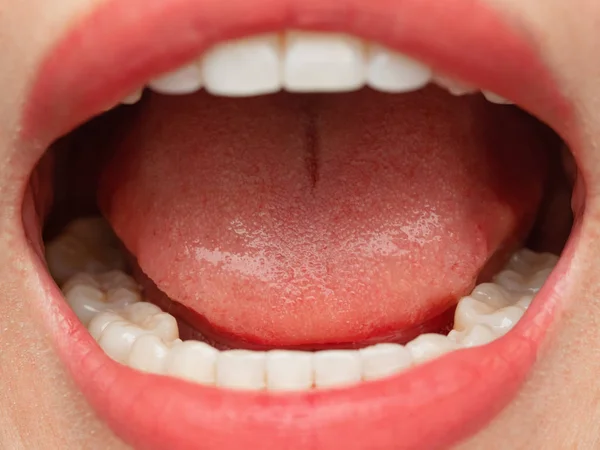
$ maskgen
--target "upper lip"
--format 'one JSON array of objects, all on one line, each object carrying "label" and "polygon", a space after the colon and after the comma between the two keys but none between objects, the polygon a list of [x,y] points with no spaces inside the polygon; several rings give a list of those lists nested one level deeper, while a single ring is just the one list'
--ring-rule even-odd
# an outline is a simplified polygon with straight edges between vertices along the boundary
[{"label": "upper lip", "polygon": [[[522,322],[510,334],[487,346],[454,353],[390,379],[344,389],[279,396],[262,393],[234,393],[188,384],[178,380],[139,374],[113,363],[94,345],[84,328],[74,319],[55,286],[48,290],[51,300],[39,299],[40,307],[49,311],[59,352],[86,396],[119,435],[143,448],[240,448],[259,442],[262,448],[433,448],[449,445],[477,430],[510,400],[532,365],[548,324],[552,321],[571,253],[570,248]],[[341,0],[334,2],[291,0],[240,0],[233,3],[207,0],[109,0],[69,31],[44,61],[25,108],[22,123],[22,139],[48,143],[126,95],[152,77],[187,62],[215,41],[274,30],[298,28],[344,32],[375,40],[427,62],[437,70],[494,91],[519,103],[554,126],[557,131],[569,112],[542,63],[527,41],[487,8],[470,0],[440,2],[415,0]],[[42,276],[48,286],[53,285],[47,273]]]}]

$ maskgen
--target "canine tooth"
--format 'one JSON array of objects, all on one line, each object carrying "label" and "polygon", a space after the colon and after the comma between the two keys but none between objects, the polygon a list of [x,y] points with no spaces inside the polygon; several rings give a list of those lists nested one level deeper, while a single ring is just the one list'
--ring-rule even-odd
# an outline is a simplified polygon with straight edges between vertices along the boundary
[{"label": "canine tooth", "polygon": [[430,333],[431,334],[424,334],[419,336],[412,341],[406,344],[406,348],[411,354],[416,364],[419,364],[430,360],[449,352],[457,349],[458,345],[447,337],[443,335]]},{"label": "canine tooth", "polygon": [[103,312],[93,317],[93,318],[89,323],[87,327],[90,334],[97,342],[102,335],[107,326],[114,322],[125,320],[121,315],[114,312]]},{"label": "canine tooth", "polygon": [[361,381],[361,376],[362,370],[361,363],[361,359],[358,351],[348,350],[326,350],[315,353],[314,357],[315,379],[315,387],[321,388],[341,386],[355,383]]},{"label": "canine tooth", "polygon": [[283,70],[284,74],[283,83],[285,89],[292,92],[335,92],[356,90],[364,86],[366,68],[364,43],[359,39],[347,35],[296,31],[286,32],[286,46],[283,61]]},{"label": "canine tooth", "polygon": [[151,373],[159,374],[163,373],[165,361],[169,353],[170,349],[165,344],[160,337],[152,334],[146,334],[138,337],[132,346],[128,359],[128,365],[133,368],[143,371]]},{"label": "canine tooth", "polygon": [[125,97],[121,102],[122,103],[126,105],[132,105],[140,101],[143,91],[141,88]]},{"label": "canine tooth", "polygon": [[265,365],[266,356],[264,352],[257,352],[245,350],[227,350],[219,353],[217,360],[217,385],[230,388],[249,390],[261,390],[265,388],[265,380],[266,378]]},{"label": "canine tooth", "polygon": [[267,353],[266,360],[267,388],[273,391],[300,390],[308,390],[313,386],[314,380],[313,354],[308,352],[276,350]]},{"label": "canine tooth", "polygon": [[452,330],[448,335],[448,338],[456,342],[463,347],[468,348],[487,344],[495,340],[498,336],[489,326],[482,324],[475,324],[470,328],[463,331]]},{"label": "canine tooth", "polygon": [[362,362],[362,379],[369,380],[385,377],[399,372],[411,366],[412,364],[412,357],[409,351],[404,346],[397,344],[385,343],[371,346],[359,350]]},{"label": "canine tooth", "polygon": [[185,379],[205,384],[212,385],[216,383],[216,368],[219,351],[204,342],[194,341],[186,341],[174,344],[165,364],[165,373]]},{"label": "canine tooth", "polygon": [[276,92],[281,89],[282,81],[281,64],[282,52],[281,37],[277,33],[232,41],[217,45],[206,53],[202,63],[202,75],[206,90],[214,95],[233,96],[244,96],[261,95]]},{"label": "canine tooth", "polygon": [[483,90],[482,92],[486,99],[491,102],[497,104],[508,105],[512,105],[513,103],[506,99],[492,92]]},{"label": "canine tooth", "polygon": [[177,70],[164,75],[150,82],[149,87],[154,91],[161,94],[174,95],[179,95],[190,94],[198,91],[202,86],[201,72],[198,64],[194,63],[191,63]]},{"label": "canine tooth", "polygon": [[368,56],[367,82],[370,87],[384,92],[397,93],[408,92],[417,90],[425,86],[431,81],[432,75],[431,69],[424,65],[408,57],[390,50],[378,45],[372,44],[369,49]]},{"label": "canine tooth", "polygon": [[127,363],[132,346],[139,337],[145,334],[149,334],[149,331],[137,326],[126,320],[118,320],[111,322],[105,327],[100,336],[98,343],[108,356],[118,362],[123,364]]}]

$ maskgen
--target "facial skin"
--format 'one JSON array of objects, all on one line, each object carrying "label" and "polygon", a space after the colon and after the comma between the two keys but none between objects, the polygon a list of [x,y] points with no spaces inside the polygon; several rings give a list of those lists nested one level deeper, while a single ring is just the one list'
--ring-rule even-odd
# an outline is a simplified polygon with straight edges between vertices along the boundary
[{"label": "facial skin", "polygon": [[[558,319],[532,374],[512,403],[487,427],[460,445],[459,449],[556,448],[597,448],[600,444],[600,356],[598,351],[600,339],[600,280],[597,275],[600,264],[600,241],[597,236],[600,225],[600,157],[597,152],[600,144],[600,60],[596,51],[600,36],[600,3],[586,0],[480,0],[491,4],[507,17],[509,22],[524,30],[541,49],[543,59],[558,82],[561,93],[574,106],[577,130],[583,155],[580,167],[585,174],[587,196],[580,236],[570,274],[573,280],[564,294],[566,310]],[[41,314],[33,308],[30,298],[37,293],[28,283],[29,270],[23,241],[19,191],[14,187],[26,174],[14,174],[19,159],[11,137],[16,135],[21,106],[25,100],[37,69],[47,51],[77,19],[99,5],[103,0],[0,0],[0,210],[0,387],[0,448],[92,448],[115,449],[128,448],[93,412],[63,367],[42,324]]]}]

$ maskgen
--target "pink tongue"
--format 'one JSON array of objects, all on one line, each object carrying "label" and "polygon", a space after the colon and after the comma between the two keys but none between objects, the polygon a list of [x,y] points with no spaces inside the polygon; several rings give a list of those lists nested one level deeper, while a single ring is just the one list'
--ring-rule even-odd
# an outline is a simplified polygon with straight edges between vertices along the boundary
[{"label": "pink tongue", "polygon": [[284,94],[248,99],[222,99],[203,94],[181,97],[150,97],[129,126],[117,154],[105,170],[99,194],[103,211],[143,271],[170,298],[185,305],[215,329],[245,342],[277,346],[337,343],[397,337],[399,332],[442,313],[471,288],[481,271],[490,261],[498,263],[528,230],[541,197],[545,159],[535,126],[513,107],[492,106],[481,98],[454,98],[434,88],[411,94],[388,95],[365,91],[341,95],[305,96]]}]

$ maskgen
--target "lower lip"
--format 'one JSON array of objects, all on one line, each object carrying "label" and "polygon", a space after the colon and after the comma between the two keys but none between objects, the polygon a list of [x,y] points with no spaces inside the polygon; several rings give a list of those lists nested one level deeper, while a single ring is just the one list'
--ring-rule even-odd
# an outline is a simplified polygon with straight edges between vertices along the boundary
[{"label": "lower lip", "polygon": [[488,345],[455,352],[387,379],[334,390],[278,394],[232,391],[198,385],[172,378],[140,373],[111,361],[96,344],[68,307],[40,259],[37,267],[49,297],[42,300],[46,322],[51,328],[60,356],[89,402],[117,435],[136,448],[153,449],[188,449],[200,447],[206,449],[244,449],[259,443],[261,449],[392,449],[445,448],[477,432],[512,400],[536,360],[550,324],[559,316],[561,301],[568,282],[567,274],[577,241],[576,227],[558,265],[519,324],[507,335]]}]

